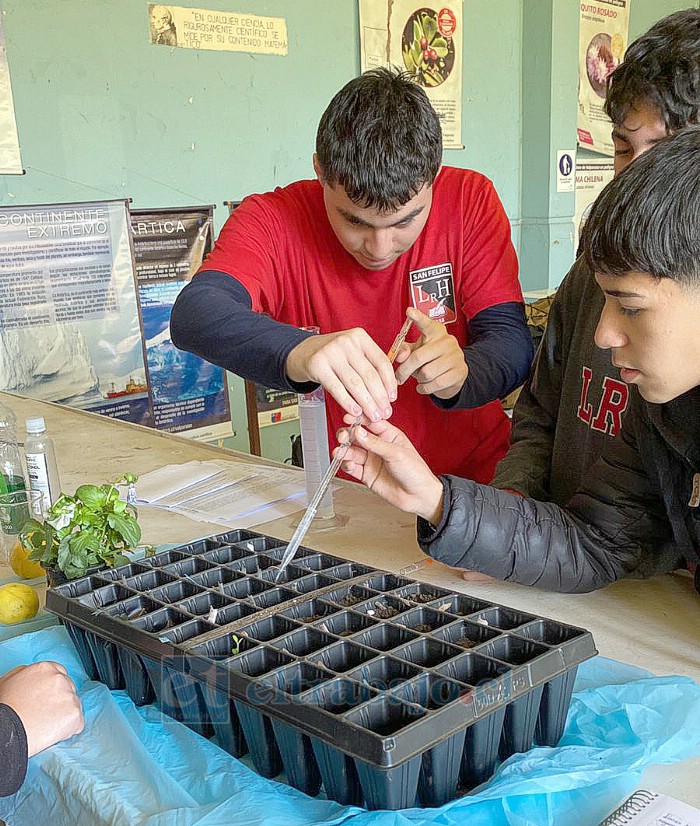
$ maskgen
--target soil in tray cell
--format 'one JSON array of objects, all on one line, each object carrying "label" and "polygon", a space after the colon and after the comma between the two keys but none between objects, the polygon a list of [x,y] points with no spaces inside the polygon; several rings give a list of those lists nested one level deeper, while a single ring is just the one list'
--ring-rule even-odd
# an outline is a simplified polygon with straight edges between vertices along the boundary
[{"label": "soil in tray cell", "polygon": [[429,633],[441,627],[450,623],[452,619],[450,616],[426,607],[416,607],[398,617],[396,622],[420,633]]},{"label": "soil in tray cell", "polygon": [[369,600],[356,606],[356,610],[360,611],[373,618],[379,620],[386,620],[394,617],[411,608],[410,604],[389,596],[382,596],[375,599]]},{"label": "soil in tray cell", "polygon": [[326,598],[336,602],[343,607],[351,607],[372,597],[372,592],[359,586],[350,586],[349,589],[338,590],[327,594]]},{"label": "soil in tray cell", "polygon": [[458,620],[438,630],[435,634],[435,638],[454,644],[467,649],[472,648],[496,637],[501,633],[499,630],[490,628],[468,620]]},{"label": "soil in tray cell", "polygon": [[450,597],[452,593],[446,590],[436,587],[417,582],[407,586],[399,588],[394,591],[394,595],[418,604],[423,604]]}]

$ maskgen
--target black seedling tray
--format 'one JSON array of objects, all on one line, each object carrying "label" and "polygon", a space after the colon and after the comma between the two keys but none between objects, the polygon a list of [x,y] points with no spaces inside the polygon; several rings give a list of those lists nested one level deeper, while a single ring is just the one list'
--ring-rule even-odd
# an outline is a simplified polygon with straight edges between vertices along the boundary
[{"label": "black seedling tray", "polygon": [[587,631],[301,547],[278,585],[274,580],[286,543],[251,531],[237,530],[170,549],[154,556],[61,585],[47,593],[47,608],[62,619],[90,676],[115,689],[125,688],[137,705],[156,701],[162,710],[238,757],[248,752],[259,774],[272,778],[284,770],[292,786],[315,795],[323,783],[327,796],[340,802],[389,809],[442,804],[490,778],[499,760],[537,745],[556,745],[563,730],[578,665],[597,653]]}]

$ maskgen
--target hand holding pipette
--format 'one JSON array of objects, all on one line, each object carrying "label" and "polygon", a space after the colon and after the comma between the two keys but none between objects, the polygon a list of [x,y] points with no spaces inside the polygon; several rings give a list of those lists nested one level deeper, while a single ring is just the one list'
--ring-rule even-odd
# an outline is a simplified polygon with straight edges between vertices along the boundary
[{"label": "hand holding pipette", "polygon": [[[319,485],[297,527],[285,551],[274,581],[278,582],[282,574],[296,553],[312,522],[328,487],[339,469],[345,454],[351,445],[352,435],[362,419],[361,415],[354,420],[349,429],[347,441],[337,449],[335,456]],[[408,316],[387,353],[388,360],[393,363],[397,353],[403,344],[413,322]]]}]

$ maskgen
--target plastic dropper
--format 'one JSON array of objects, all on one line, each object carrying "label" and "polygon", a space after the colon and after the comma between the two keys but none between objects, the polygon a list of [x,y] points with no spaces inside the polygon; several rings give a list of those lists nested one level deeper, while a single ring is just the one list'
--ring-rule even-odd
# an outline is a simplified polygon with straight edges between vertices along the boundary
[{"label": "plastic dropper", "polygon": [[[349,429],[347,441],[340,445],[334,458],[319,484],[285,551],[274,581],[277,583],[288,565],[294,557],[314,518],[321,502],[332,480],[336,474],[350,446],[355,429],[360,423],[362,416],[360,415],[354,420]],[[392,364],[395,359],[397,353],[404,342],[412,323],[410,317],[406,319],[389,350],[387,356]]]}]

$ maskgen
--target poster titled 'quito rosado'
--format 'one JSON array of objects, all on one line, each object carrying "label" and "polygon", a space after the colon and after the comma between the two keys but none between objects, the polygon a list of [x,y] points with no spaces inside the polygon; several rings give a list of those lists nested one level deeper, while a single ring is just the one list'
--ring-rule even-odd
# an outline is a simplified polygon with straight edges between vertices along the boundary
[{"label": "poster titled 'quito rosado'", "polygon": [[610,156],[614,154],[611,136],[612,125],[604,110],[608,77],[622,61],[628,42],[629,0],[597,0],[593,2],[581,1],[580,6],[579,47],[579,85],[577,131],[578,144],[596,152]]},{"label": "poster titled 'quito rosado'", "polygon": [[413,0],[359,0],[361,63],[362,71],[379,66],[391,65],[401,67],[410,73],[417,84],[424,88],[441,121],[444,147],[450,149],[463,148],[461,134],[462,106],[462,45],[463,17],[461,0],[443,0],[439,5],[433,6],[417,3]]}]

